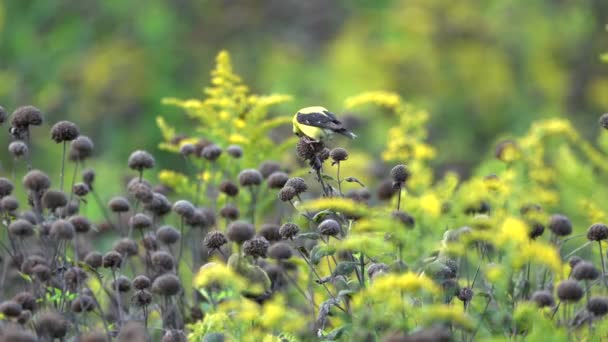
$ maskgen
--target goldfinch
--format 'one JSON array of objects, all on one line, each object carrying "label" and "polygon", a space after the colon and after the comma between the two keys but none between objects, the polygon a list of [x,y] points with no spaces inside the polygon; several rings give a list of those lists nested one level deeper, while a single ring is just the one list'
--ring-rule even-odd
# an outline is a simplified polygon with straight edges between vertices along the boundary
[{"label": "goldfinch", "polygon": [[294,134],[300,137],[307,137],[315,141],[320,141],[328,139],[335,133],[341,134],[353,139],[357,137],[354,133],[346,129],[333,113],[329,112],[326,108],[318,106],[313,106],[300,109],[294,116],[292,120]]}]

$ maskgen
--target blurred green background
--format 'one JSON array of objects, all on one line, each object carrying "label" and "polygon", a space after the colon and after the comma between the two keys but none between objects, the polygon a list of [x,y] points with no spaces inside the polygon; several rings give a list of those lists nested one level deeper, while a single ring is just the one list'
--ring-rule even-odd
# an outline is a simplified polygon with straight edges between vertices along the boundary
[{"label": "blurred green background", "polygon": [[[161,105],[161,99],[167,96],[183,98],[201,97],[218,51],[226,48],[232,55],[236,70],[256,93],[285,93],[294,95],[294,100],[274,115],[290,115],[301,106],[321,104],[340,114],[345,97],[367,90],[390,90],[400,93],[407,100],[431,111],[431,142],[438,147],[440,168],[450,167],[465,172],[490,153],[498,136],[525,131],[530,122],[540,117],[567,116],[589,137],[597,133],[595,121],[608,107],[608,66],[599,60],[608,45],[608,0],[544,0],[528,1],[498,0],[378,0],[374,1],[276,0],[267,1],[123,0],[88,1],[76,0],[0,0],[0,104],[11,111],[18,105],[33,104],[46,112],[47,126],[34,130],[43,137],[36,140],[35,158],[46,155],[47,165],[53,165],[61,150],[47,139],[49,125],[61,119],[70,119],[96,141],[96,152],[107,169],[124,165],[131,150],[145,147],[163,160],[169,160],[155,148],[161,137],[153,118],[163,114],[173,122],[182,115],[180,109]],[[5,149],[0,155],[3,164],[11,163]],[[0,133],[1,139],[8,140],[8,133]]]}]

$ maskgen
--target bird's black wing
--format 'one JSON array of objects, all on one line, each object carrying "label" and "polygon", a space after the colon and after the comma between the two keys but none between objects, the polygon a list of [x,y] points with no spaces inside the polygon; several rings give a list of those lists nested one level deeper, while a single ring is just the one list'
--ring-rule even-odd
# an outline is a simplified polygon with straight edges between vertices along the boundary
[{"label": "bird's black wing", "polygon": [[300,113],[297,114],[297,119],[298,123],[305,125],[334,130],[334,131],[343,129],[341,122],[332,114],[326,111],[327,115],[319,113],[310,113],[306,114]]}]

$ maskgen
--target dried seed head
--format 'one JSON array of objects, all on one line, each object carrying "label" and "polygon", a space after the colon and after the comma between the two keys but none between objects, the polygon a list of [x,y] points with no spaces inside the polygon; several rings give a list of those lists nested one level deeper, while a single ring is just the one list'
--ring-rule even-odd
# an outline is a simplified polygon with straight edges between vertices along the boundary
[{"label": "dried seed head", "polygon": [[43,123],[43,118],[42,114],[40,110],[33,106],[23,106],[18,108],[12,113],[11,126],[17,128],[26,128],[31,125],[34,126],[39,126]]},{"label": "dried seed head", "polygon": [[599,124],[602,128],[607,129],[608,129],[608,113],[606,113],[602,115],[601,116],[599,119]]},{"label": "dried seed head", "polygon": [[151,233],[147,234],[142,240],[142,243],[144,247],[147,251],[156,251],[158,248],[158,243],[157,239],[155,235]]},{"label": "dried seed head", "polygon": [[390,200],[395,194],[396,193],[395,189],[391,180],[386,180],[381,182],[378,186],[377,191],[377,196],[379,200],[386,201]]},{"label": "dried seed head", "polygon": [[121,254],[115,251],[109,251],[104,255],[102,260],[102,264],[104,268],[119,268],[123,260]]},{"label": "dried seed head", "polygon": [[157,192],[153,192],[152,200],[144,204],[144,208],[152,213],[155,217],[161,217],[166,215],[171,212],[172,206],[166,196],[162,194]]},{"label": "dried seed head", "polygon": [[33,294],[29,292],[23,292],[17,293],[13,298],[14,301],[20,304],[23,310],[35,311],[37,307],[37,301]]},{"label": "dried seed head", "polygon": [[401,184],[404,183],[410,178],[411,174],[407,167],[404,165],[400,164],[393,167],[390,172],[393,182]]},{"label": "dried seed head", "polygon": [[41,171],[37,170],[31,170],[24,176],[23,180],[23,184],[25,188],[31,191],[40,193],[46,190],[50,187],[51,183],[49,178],[46,174]]},{"label": "dried seed head", "polygon": [[15,158],[21,158],[27,155],[29,151],[29,149],[27,145],[22,141],[17,140],[19,141],[14,141],[9,144],[8,149],[9,153]]},{"label": "dried seed head", "polygon": [[49,280],[51,276],[51,269],[46,265],[41,264],[34,266],[32,269],[32,275],[33,275],[39,280],[44,282]]},{"label": "dried seed head", "polygon": [[193,215],[185,220],[185,223],[193,227],[208,228],[214,226],[216,221],[215,213],[212,209],[208,208],[196,208]]},{"label": "dried seed head", "polygon": [[246,241],[254,237],[255,231],[254,226],[248,222],[240,221],[236,221],[231,223],[228,227],[227,232],[227,236],[229,240],[238,243],[236,244],[241,244]]},{"label": "dried seed head", "polygon": [[556,214],[551,217],[549,225],[549,228],[555,235],[560,236],[566,236],[572,234],[572,224],[569,218],[560,214]]},{"label": "dried seed head", "polygon": [[344,161],[348,159],[348,152],[343,148],[337,147],[339,148],[335,148],[330,151],[330,156],[335,163],[339,162]]},{"label": "dried seed head", "polygon": [[260,227],[259,231],[259,235],[265,238],[267,241],[272,242],[281,241],[280,228],[278,225],[274,224],[264,224]]},{"label": "dried seed head", "polygon": [[139,171],[143,171],[145,169],[152,169],[155,165],[155,160],[153,156],[149,153],[141,150],[137,150],[131,154],[128,160],[128,165],[131,169]]},{"label": "dried seed head", "polygon": [[242,157],[243,153],[243,149],[240,146],[236,145],[230,145],[226,150],[228,154],[232,157],[237,159]]},{"label": "dried seed head", "polygon": [[[0,339],[7,342],[11,341],[12,342],[37,342],[40,340],[33,334],[27,330],[23,329],[23,327],[11,326],[10,325],[3,329],[3,330],[0,334]],[[26,323],[28,320],[23,321],[18,319],[18,323],[22,325]]]},{"label": "dried seed head", "polygon": [[168,296],[173,296],[179,293],[181,289],[181,286],[179,278],[173,274],[167,273],[156,278],[153,283],[152,287],[152,291],[157,294],[163,296],[170,297]]},{"label": "dried seed head", "polygon": [[608,226],[602,223],[596,223],[592,225],[588,228],[587,234],[587,238],[591,241],[599,241],[608,239]]},{"label": "dried seed head", "polygon": [[577,256],[573,256],[569,258],[568,262],[572,270],[578,263],[579,263],[584,260],[581,257]]},{"label": "dried seed head", "polygon": [[238,177],[240,185],[243,186],[256,186],[261,184],[263,180],[262,174],[257,170],[253,169],[247,169],[240,172]]},{"label": "dried seed head", "polygon": [[170,272],[172,271],[175,265],[175,261],[172,255],[167,252],[163,251],[159,251],[152,253],[151,258],[152,263],[156,268],[158,270],[163,273]]},{"label": "dried seed head", "polygon": [[60,121],[55,124],[51,129],[51,138],[57,143],[59,143],[68,141],[72,141],[79,136],[79,130],[77,126],[73,123],[69,121]]},{"label": "dried seed head", "polygon": [[293,187],[289,186],[285,186],[278,192],[278,197],[281,201],[285,202],[290,201],[295,197],[297,193],[295,189]]},{"label": "dried seed head", "polygon": [[0,304],[0,313],[7,317],[11,317],[13,318],[17,317],[21,314],[22,308],[20,304],[13,300],[8,300],[1,303]]},{"label": "dried seed head", "polygon": [[569,302],[578,302],[583,296],[584,292],[582,288],[577,281],[573,280],[565,280],[560,282],[557,288],[557,294],[558,298],[562,301]]},{"label": "dried seed head", "polygon": [[194,145],[190,143],[185,143],[187,144],[183,144],[180,148],[180,154],[182,154],[184,156],[189,156],[195,153],[195,147]]},{"label": "dried seed head", "polygon": [[6,178],[0,177],[0,198],[10,195],[14,189],[14,185],[13,184],[10,180]]},{"label": "dried seed head", "polygon": [[457,298],[462,301],[465,302],[470,302],[474,294],[472,289],[468,287],[465,287],[461,288],[457,295]]},{"label": "dried seed head", "polygon": [[71,304],[71,310],[76,313],[88,312],[92,311],[95,307],[95,303],[92,297],[87,295],[80,295],[80,296],[73,300]]},{"label": "dried seed head", "polygon": [[55,339],[62,339],[67,334],[69,322],[65,320],[61,314],[55,311],[45,311],[38,314],[36,318],[36,323],[35,325],[37,334],[42,337],[43,336],[52,340]]},{"label": "dried seed head", "polygon": [[176,202],[175,202],[172,209],[177,214],[183,218],[187,218],[192,217],[193,214],[194,216],[195,207],[188,201],[184,200],[180,200]]},{"label": "dried seed head", "polygon": [[1,106],[0,107],[0,125],[2,125],[6,120],[8,116],[8,115],[5,109]]},{"label": "dried seed head", "polygon": [[332,219],[325,219],[318,227],[319,232],[321,235],[330,236],[335,236],[339,234],[341,229],[340,228],[340,224],[336,221]]},{"label": "dried seed head", "polygon": [[141,213],[137,213],[129,219],[129,226],[134,229],[141,229],[141,230],[150,228],[152,225],[152,221],[149,216],[146,215]]},{"label": "dried seed head", "polygon": [[296,148],[296,153],[299,158],[303,160],[310,160],[316,157],[317,149],[315,148],[315,144],[309,142],[304,139],[300,139],[297,143]]},{"label": "dried seed head", "polygon": [[44,207],[52,211],[67,204],[67,196],[62,191],[56,190],[47,190],[44,194],[42,198],[42,203]]},{"label": "dried seed head", "polygon": [[184,332],[180,330],[167,330],[163,336],[161,340],[161,342],[187,342],[186,336]]},{"label": "dried seed head", "polygon": [[538,307],[552,307],[555,305],[555,301],[553,295],[548,291],[544,290],[540,290],[533,293],[530,299],[536,303]]},{"label": "dried seed head", "polygon": [[214,161],[218,159],[222,153],[222,149],[218,146],[214,144],[212,144],[203,148],[202,153],[201,151],[201,156],[207,160],[212,161]]},{"label": "dried seed head", "polygon": [[228,241],[226,237],[222,232],[218,231],[212,231],[208,233],[207,234],[203,241],[204,244],[208,249],[213,250],[218,249],[227,243]]},{"label": "dried seed head", "polygon": [[91,267],[91,268],[96,269],[102,266],[103,261],[103,257],[102,254],[96,251],[93,251],[88,253],[85,257],[84,262]]},{"label": "dried seed head", "polygon": [[4,211],[10,213],[14,213],[19,207],[19,203],[17,199],[15,197],[11,196],[5,196],[0,199],[0,211]]},{"label": "dried seed head", "polygon": [[51,225],[50,236],[58,240],[70,240],[74,238],[75,234],[75,228],[68,220],[58,219]]},{"label": "dried seed head", "polygon": [[317,158],[318,158],[320,162],[324,162],[325,160],[329,159],[330,155],[330,150],[326,147],[324,147],[319,153],[318,151]]},{"label": "dried seed head", "polygon": [[67,286],[71,291],[75,291],[79,285],[85,282],[88,276],[86,272],[82,269],[78,267],[72,267],[65,271],[64,276],[65,282]]},{"label": "dried seed head", "polygon": [[107,335],[104,332],[100,331],[88,331],[82,335],[80,342],[109,342]]},{"label": "dried seed head", "polygon": [[258,169],[264,179],[267,179],[272,173],[280,171],[281,166],[278,162],[272,161],[264,161],[259,165]]},{"label": "dried seed head", "polygon": [[121,196],[118,196],[111,199],[108,204],[109,207],[112,212],[119,213],[128,212],[130,209],[130,205],[129,201],[125,198]]},{"label": "dried seed head", "polygon": [[70,143],[69,158],[72,161],[83,161],[91,156],[94,148],[94,143],[89,137],[80,135]]},{"label": "dried seed head", "polygon": [[151,284],[151,280],[146,276],[144,275],[139,275],[134,278],[132,284],[135,289],[140,290],[144,290],[150,288]]},{"label": "dried seed head", "polygon": [[393,211],[392,216],[393,214],[393,218],[397,219],[405,228],[410,228],[408,229],[414,228],[415,224],[415,220],[412,216],[405,212],[401,211]]},{"label": "dried seed head", "polygon": [[294,223],[290,222],[283,224],[280,228],[279,233],[282,239],[292,239],[296,237],[300,230],[298,225]]},{"label": "dried seed head", "polygon": [[134,299],[133,297],[136,306],[141,307],[148,306],[152,301],[152,294],[147,290],[140,290],[135,293]]},{"label": "dried seed head", "polygon": [[115,243],[113,247],[113,250],[121,254],[122,257],[125,258],[134,256],[138,254],[138,246],[136,242],[132,239],[128,238],[122,238]]},{"label": "dried seed head", "polygon": [[132,321],[124,322],[119,332],[116,341],[119,342],[126,342],[135,341],[139,342],[148,341],[148,336],[144,325],[140,322],[134,320],[130,320]]},{"label": "dried seed head", "polygon": [[230,197],[234,197],[238,195],[239,191],[239,190],[238,186],[234,183],[230,181],[224,181],[219,185],[219,190],[226,195]]},{"label": "dried seed head", "polygon": [[541,236],[544,232],[545,228],[543,224],[539,222],[535,221],[534,221],[529,224],[529,231],[528,236],[529,234],[530,239],[535,239]]},{"label": "dried seed head", "polygon": [[220,216],[226,219],[231,220],[233,221],[238,219],[240,215],[240,212],[238,208],[232,204],[227,204],[227,205],[220,209]]},{"label": "dried seed head", "polygon": [[277,260],[285,260],[291,258],[293,253],[291,248],[287,243],[281,242],[279,242],[274,244],[269,248],[268,253],[269,257],[270,257]]},{"label": "dried seed head", "polygon": [[28,221],[23,219],[18,219],[10,223],[8,227],[8,231],[10,235],[16,237],[21,238],[25,238],[34,235],[34,228],[32,224]]},{"label": "dried seed head", "polygon": [[125,276],[119,276],[112,284],[112,289],[117,290],[120,292],[126,292],[130,291],[131,287],[131,281]]},{"label": "dried seed head", "polygon": [[572,270],[572,278],[579,280],[593,280],[597,279],[600,275],[600,271],[590,262],[586,261],[581,261],[575,265],[575,266]]},{"label": "dried seed head", "polygon": [[156,235],[157,239],[166,245],[170,245],[175,243],[179,241],[181,237],[181,235],[179,231],[173,227],[171,226],[165,225],[167,226],[163,226],[156,231]]},{"label": "dried seed head", "polygon": [[592,297],[594,298],[590,298],[589,302],[587,304],[587,310],[593,314],[594,316],[599,317],[606,315],[608,312],[608,298],[606,297]]},{"label": "dried seed head", "polygon": [[88,189],[93,189],[93,185],[95,178],[95,172],[93,169],[89,168],[90,169],[85,169],[82,173],[82,179],[85,184],[90,188]]},{"label": "dried seed head", "polygon": [[267,183],[269,188],[274,189],[280,189],[285,185],[289,178],[289,177],[286,172],[279,171],[275,171],[270,175],[268,176]]},{"label": "dried seed head", "polygon": [[286,183],[284,187],[290,187],[294,189],[297,195],[298,195],[307,191],[308,187],[304,179],[299,177],[294,177],[289,179]]},{"label": "dried seed head", "polygon": [[265,258],[269,247],[269,242],[265,238],[261,237],[256,237],[243,243],[243,250],[244,254],[254,257]]},{"label": "dried seed head", "polygon": [[20,267],[21,272],[30,275],[33,273],[33,268],[38,265],[47,265],[47,260],[44,258],[38,255],[35,255],[35,254],[28,257],[23,262]]},{"label": "dried seed head", "polygon": [[128,188],[129,193],[135,197],[135,198],[143,203],[147,203],[151,202],[154,198],[154,194],[150,186],[144,182],[134,181],[136,182],[131,182]]},{"label": "dried seed head", "polygon": [[73,187],[73,193],[77,196],[82,197],[86,196],[89,192],[90,191],[89,186],[84,183],[76,183]]}]

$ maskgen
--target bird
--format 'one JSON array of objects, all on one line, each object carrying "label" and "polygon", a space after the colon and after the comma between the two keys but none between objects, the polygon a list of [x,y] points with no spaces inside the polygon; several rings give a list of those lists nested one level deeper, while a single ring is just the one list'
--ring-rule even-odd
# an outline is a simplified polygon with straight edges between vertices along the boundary
[{"label": "bird", "polygon": [[292,121],[294,134],[300,137],[310,139],[317,142],[329,139],[333,136],[333,133],[337,133],[353,139],[357,137],[354,133],[344,127],[341,122],[336,117],[336,116],[325,108],[320,106],[312,106],[303,108],[297,111],[293,117]]}]

